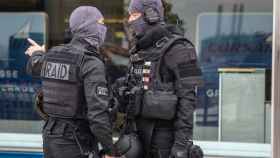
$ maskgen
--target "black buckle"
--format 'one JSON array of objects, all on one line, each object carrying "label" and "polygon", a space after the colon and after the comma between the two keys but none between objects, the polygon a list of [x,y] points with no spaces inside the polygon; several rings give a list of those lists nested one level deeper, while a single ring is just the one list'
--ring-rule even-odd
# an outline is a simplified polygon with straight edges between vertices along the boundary
[{"label": "black buckle", "polygon": [[158,48],[162,48],[169,40],[169,38],[165,36],[166,37],[161,38],[160,40],[156,42],[156,47]]}]

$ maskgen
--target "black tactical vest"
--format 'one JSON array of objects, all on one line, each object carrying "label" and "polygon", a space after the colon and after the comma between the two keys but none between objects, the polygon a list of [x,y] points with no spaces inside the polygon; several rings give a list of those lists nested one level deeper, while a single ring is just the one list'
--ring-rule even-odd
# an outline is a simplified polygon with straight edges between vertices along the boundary
[{"label": "black tactical vest", "polygon": [[173,45],[175,43],[178,41],[184,41],[190,43],[187,39],[181,36],[175,36],[171,38],[169,38],[165,37],[158,41],[155,47],[150,48],[146,50],[140,51],[136,51],[138,52],[132,55],[131,54],[130,63],[131,63],[129,71],[130,76],[129,81],[132,85],[140,87],[144,89],[151,89],[164,90],[168,91],[173,89],[172,81],[168,79],[166,79],[164,73],[169,73],[163,69],[167,68],[163,66],[163,61],[164,56],[167,52]]},{"label": "black tactical vest", "polygon": [[176,94],[175,82],[173,74],[169,72],[168,68],[163,64],[165,55],[172,46],[178,41],[185,41],[189,42],[188,40],[180,36],[174,36],[171,38],[164,37],[156,43],[156,47],[153,47],[143,51],[138,51],[133,55],[131,57],[131,64],[128,79],[129,88],[133,90],[130,93],[135,97],[130,97],[130,108],[134,107],[133,114],[135,116],[141,116],[148,119],[173,120],[176,114],[176,108],[178,104],[178,98]]},{"label": "black tactical vest", "polygon": [[41,72],[42,82],[42,86],[44,97],[44,110],[48,115],[52,117],[65,118],[74,118],[81,119],[85,118],[86,108],[84,95],[83,84],[82,80],[79,77],[80,70],[82,61],[84,56],[82,52],[76,52],[81,50],[76,49],[72,49],[66,46],[63,46],[52,50],[46,54],[46,58],[43,64]]}]

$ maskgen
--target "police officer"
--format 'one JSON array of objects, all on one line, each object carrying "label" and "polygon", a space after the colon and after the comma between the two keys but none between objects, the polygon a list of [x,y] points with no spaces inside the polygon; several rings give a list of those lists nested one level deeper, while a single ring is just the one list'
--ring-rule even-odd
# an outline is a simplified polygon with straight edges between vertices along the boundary
[{"label": "police officer", "polygon": [[134,47],[131,51],[130,66],[127,77],[117,81],[117,96],[121,105],[120,109],[125,110],[128,114],[132,112],[135,117],[137,132],[140,137],[145,149],[145,158],[200,158],[203,154],[200,148],[192,143],[193,130],[193,115],[196,105],[196,98],[195,87],[199,84],[200,80],[201,72],[198,66],[195,49],[192,43],[184,38],[180,30],[176,26],[164,24],[164,8],[161,0],[131,0],[129,7],[129,14],[128,23],[133,33],[136,42]]},{"label": "police officer", "polygon": [[102,146],[105,158],[109,158],[114,154],[112,136],[112,129],[109,114],[109,101],[110,97],[105,74],[104,64],[99,53],[99,48],[104,41],[106,34],[106,28],[103,21],[103,16],[97,8],[88,6],[81,6],[73,11],[70,17],[70,28],[73,38],[69,44],[55,47],[44,53],[45,50],[30,39],[31,46],[25,53],[31,57],[27,66],[27,71],[35,77],[39,75],[42,79],[43,99],[43,110],[48,114],[48,119],[43,128],[43,146],[45,158],[75,158],[98,157],[98,141]]}]

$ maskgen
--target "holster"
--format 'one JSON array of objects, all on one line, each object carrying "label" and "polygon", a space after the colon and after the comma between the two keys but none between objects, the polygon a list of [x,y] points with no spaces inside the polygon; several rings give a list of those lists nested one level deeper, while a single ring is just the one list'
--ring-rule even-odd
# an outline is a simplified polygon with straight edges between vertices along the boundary
[{"label": "holster", "polygon": [[35,99],[35,110],[40,117],[44,120],[46,121],[48,118],[48,116],[46,112],[44,111],[43,106],[43,94],[42,90],[41,90],[37,92]]}]

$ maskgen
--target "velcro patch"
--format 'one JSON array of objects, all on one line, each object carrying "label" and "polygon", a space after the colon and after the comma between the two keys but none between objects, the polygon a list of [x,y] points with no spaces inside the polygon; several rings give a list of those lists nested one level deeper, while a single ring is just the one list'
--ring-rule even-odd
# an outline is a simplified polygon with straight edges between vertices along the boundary
[{"label": "velcro patch", "polygon": [[44,75],[44,77],[53,79],[64,80],[69,80],[69,77],[70,65],[68,64],[61,63],[47,62],[43,73]]},{"label": "velcro patch", "polygon": [[195,61],[193,61],[188,63],[186,62],[185,62],[178,64],[178,66],[180,78],[184,78],[194,76],[201,76],[201,71],[198,67]]}]

